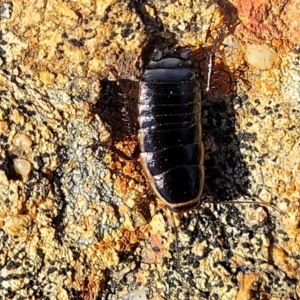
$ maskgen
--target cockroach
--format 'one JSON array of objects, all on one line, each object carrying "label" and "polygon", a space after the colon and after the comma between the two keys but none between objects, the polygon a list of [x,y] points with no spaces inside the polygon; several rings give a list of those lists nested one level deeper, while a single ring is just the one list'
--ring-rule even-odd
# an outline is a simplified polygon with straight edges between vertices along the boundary
[{"label": "cockroach", "polygon": [[160,200],[164,202],[172,212],[183,212],[195,208],[199,205],[204,183],[204,149],[202,141],[201,106],[201,89],[190,56],[190,52],[187,48],[180,50],[157,50],[144,72],[140,88],[138,107],[139,113],[139,129],[138,138],[141,152],[140,156],[141,164],[153,190]]},{"label": "cockroach", "polygon": [[[138,139],[140,147],[140,160],[145,174],[155,194],[171,211],[179,213],[191,210],[198,207],[201,203],[200,199],[204,184],[204,149],[202,139],[201,106],[201,87],[190,57],[190,50],[184,48],[179,50],[156,50],[145,71],[141,82],[138,103],[139,119],[139,126]],[[208,74],[206,92],[210,91],[214,51],[209,52]],[[235,203],[251,204],[246,201],[231,201],[230,204]],[[268,203],[261,201],[255,203],[273,207]],[[205,200],[206,203],[219,203],[214,201]]]}]

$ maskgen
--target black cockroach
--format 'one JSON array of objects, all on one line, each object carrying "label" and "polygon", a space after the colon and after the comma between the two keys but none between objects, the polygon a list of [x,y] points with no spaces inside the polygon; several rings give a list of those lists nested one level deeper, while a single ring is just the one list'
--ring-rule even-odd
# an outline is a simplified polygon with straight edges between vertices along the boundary
[{"label": "black cockroach", "polygon": [[[138,138],[140,146],[140,158],[142,166],[154,192],[158,197],[171,211],[180,213],[191,210],[199,206],[204,183],[204,149],[202,139],[201,106],[201,87],[192,63],[189,49],[182,49],[178,50],[166,50],[162,51],[156,50],[144,73],[140,88],[138,107],[139,111],[139,131]],[[210,51],[209,58],[206,93],[210,90],[213,65],[213,58],[214,52]],[[259,204],[267,206],[273,206],[260,200]],[[232,201],[229,203],[249,203],[244,201]],[[216,203],[218,202],[206,200],[205,203]]]},{"label": "black cockroach", "polygon": [[190,52],[187,48],[175,51],[171,50],[157,51],[147,67],[140,85],[139,104],[139,133],[138,137],[141,151],[140,157],[143,168],[156,195],[174,212],[182,212],[190,210],[199,205],[204,183],[204,150],[202,140],[201,107],[201,89],[190,59]]},{"label": "black cockroach", "polygon": [[[205,172],[204,167],[204,149],[202,139],[201,106],[201,92],[210,92],[213,69],[214,50],[209,51],[206,89],[201,89],[201,83],[193,66],[189,49],[181,49],[156,51],[148,64],[141,80],[138,98],[138,127],[133,118],[131,103],[128,97],[122,99],[122,103],[126,105],[126,115],[121,119],[125,118],[131,133],[135,135],[137,126],[139,147],[132,156],[128,156],[113,145],[101,144],[125,159],[130,160],[136,157],[136,153],[140,152],[140,159],[145,175],[155,194],[172,212],[179,213],[189,211],[196,208],[203,202],[207,203],[238,204],[260,204],[282,212],[272,205],[261,200],[259,202],[237,201],[228,202],[211,200],[201,200],[204,183]],[[118,78],[117,71],[112,68],[111,70],[115,77]]]}]

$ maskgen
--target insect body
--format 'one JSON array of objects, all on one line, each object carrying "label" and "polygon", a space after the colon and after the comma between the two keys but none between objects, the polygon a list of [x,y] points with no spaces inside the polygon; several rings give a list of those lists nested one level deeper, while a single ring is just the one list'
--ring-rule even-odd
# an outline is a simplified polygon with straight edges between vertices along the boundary
[{"label": "insect body", "polygon": [[147,67],[140,86],[139,109],[139,140],[141,151],[140,157],[143,168],[155,193],[172,211],[179,212],[190,210],[199,204],[204,182],[204,169],[203,165],[204,153],[202,140],[201,111],[201,99],[200,86],[196,78],[196,74],[193,69],[188,50],[182,50],[177,54],[172,51],[158,51]]}]

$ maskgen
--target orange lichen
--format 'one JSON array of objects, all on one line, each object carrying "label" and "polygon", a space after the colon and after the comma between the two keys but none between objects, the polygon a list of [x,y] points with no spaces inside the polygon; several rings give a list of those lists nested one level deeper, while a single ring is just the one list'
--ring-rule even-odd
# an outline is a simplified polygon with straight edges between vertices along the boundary
[{"label": "orange lichen", "polygon": [[115,248],[116,244],[116,242],[114,241],[107,241],[106,243],[108,247],[113,248]]},{"label": "orange lichen", "polygon": [[97,249],[100,251],[104,251],[107,247],[104,241],[100,241],[97,246]]},{"label": "orange lichen", "polygon": [[132,161],[128,161],[123,168],[123,170],[124,174],[131,175],[134,170],[134,163]]},{"label": "orange lichen", "polygon": [[271,256],[276,266],[277,266],[286,273],[289,278],[297,278],[299,266],[297,262],[287,254],[284,250],[277,247],[273,246],[271,250]]},{"label": "orange lichen", "polygon": [[279,48],[283,45],[283,41],[280,39],[272,39],[271,43],[273,47]]},{"label": "orange lichen", "polygon": [[251,300],[252,298],[252,294],[253,288],[255,291],[257,283],[260,279],[260,277],[258,274],[254,273],[249,273],[251,274],[241,274],[241,276],[239,276],[239,282],[240,288],[237,295],[236,300]]},{"label": "orange lichen", "polygon": [[120,252],[121,250],[122,252],[125,248],[125,244],[120,240],[116,242],[115,249]]}]

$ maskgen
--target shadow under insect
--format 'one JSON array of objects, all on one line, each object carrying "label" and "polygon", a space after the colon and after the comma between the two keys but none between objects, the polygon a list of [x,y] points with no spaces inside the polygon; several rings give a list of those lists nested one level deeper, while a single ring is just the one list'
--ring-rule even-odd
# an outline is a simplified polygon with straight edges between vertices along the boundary
[{"label": "shadow under insect", "polygon": [[234,103],[240,99],[235,93],[229,93],[226,97],[218,98],[211,98],[203,102],[202,110],[203,110],[202,122],[203,130],[203,140],[206,149],[205,162],[205,191],[207,196],[211,196],[218,201],[235,199],[241,196],[246,196],[250,187],[249,176],[249,171],[243,159],[240,149],[240,142],[235,129],[235,118]]},{"label": "shadow under insect", "polygon": [[139,83],[136,81],[121,79],[117,81],[111,81],[104,79],[101,84],[102,87],[101,94],[95,106],[95,111],[104,122],[111,135],[113,142],[117,142],[136,135],[138,128],[137,120],[138,116],[138,106],[137,102],[139,89]]}]

